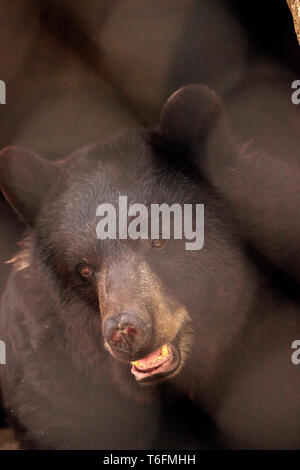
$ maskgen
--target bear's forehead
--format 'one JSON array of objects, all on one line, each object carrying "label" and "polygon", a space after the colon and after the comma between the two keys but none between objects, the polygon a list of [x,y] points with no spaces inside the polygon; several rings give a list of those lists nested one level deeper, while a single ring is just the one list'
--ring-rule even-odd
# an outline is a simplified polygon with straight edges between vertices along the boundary
[{"label": "bear's forehead", "polygon": [[[65,216],[69,215],[72,218],[76,217],[76,213],[81,213],[91,216],[95,216],[98,205],[108,203],[113,205],[118,210],[120,204],[120,200],[126,198],[128,205],[133,204],[142,204],[148,206],[155,204],[167,203],[169,204],[194,202],[191,197],[192,193],[191,188],[187,187],[184,181],[174,181],[169,175],[159,174],[152,171],[145,171],[138,175],[130,173],[122,173],[122,177],[115,171],[114,166],[106,166],[106,167],[84,174],[72,179],[66,190],[61,196],[61,211]],[[199,193],[199,203],[201,198]]]},{"label": "bear's forehead", "polygon": [[[57,193],[55,199],[50,201],[47,212],[48,216],[43,218],[42,223],[49,226],[49,233],[57,233],[70,234],[70,238],[75,232],[78,238],[85,240],[91,240],[96,238],[97,211],[98,205],[110,203],[119,211],[119,196],[127,197],[128,206],[135,203],[146,205],[166,203],[170,205],[176,203],[182,204],[189,203],[207,203],[211,195],[204,186],[194,183],[187,174],[172,167],[164,161],[164,156],[144,136],[133,134],[129,136],[122,136],[105,144],[95,145],[77,152],[67,164],[65,178],[62,192]],[[49,211],[53,215],[49,220]]]},{"label": "bear's forehead", "polygon": [[[119,196],[127,196],[129,202],[146,204],[166,202],[188,202],[189,196],[200,191],[200,187],[194,188],[193,184],[184,173],[178,171],[161,159],[158,159],[153,150],[144,141],[143,145],[133,146],[123,148],[119,145],[100,146],[92,149],[86,157],[79,159],[77,166],[73,164],[67,174],[66,183],[66,189],[63,195],[64,200],[79,200],[83,208],[86,204],[93,205],[105,202],[116,203]],[[66,204],[67,209],[70,204]]]},{"label": "bear's forehead", "polygon": [[161,178],[162,174],[171,173],[173,169],[173,165],[169,162],[176,159],[174,153],[174,148],[167,147],[148,129],[143,129],[120,135],[106,142],[93,145],[80,150],[74,153],[72,158],[67,160],[66,170],[68,178],[72,181],[80,179],[81,184],[87,183],[96,185],[97,183],[105,186],[106,181],[110,187],[114,186],[119,187],[126,186],[128,190],[137,185],[139,181],[146,181],[152,178],[152,183],[158,182]]}]

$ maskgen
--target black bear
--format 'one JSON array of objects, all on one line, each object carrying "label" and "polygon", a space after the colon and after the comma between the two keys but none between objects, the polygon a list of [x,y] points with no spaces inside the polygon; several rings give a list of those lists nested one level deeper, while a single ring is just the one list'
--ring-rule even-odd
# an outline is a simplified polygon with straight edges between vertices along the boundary
[{"label": "black bear", "polygon": [[[13,147],[3,150],[0,157],[0,182],[4,195],[28,227],[23,247],[13,260],[14,267],[1,304],[0,338],[6,341],[9,364],[0,370],[4,405],[23,447],[48,448],[93,448],[119,446],[125,431],[128,439],[125,445],[133,447],[138,436],[142,436],[141,448],[151,445],[162,389],[165,394],[177,391],[205,408],[217,425],[224,445],[237,448],[296,448],[300,445],[299,372],[291,360],[291,346],[299,333],[299,300],[294,292],[284,292],[273,279],[275,269],[258,253],[256,241],[250,235],[257,229],[254,217],[252,229],[240,217],[239,204],[220,177],[226,162],[235,162],[240,151],[234,143],[218,98],[203,86],[191,86],[180,90],[165,104],[158,125],[120,136],[106,143],[87,147],[56,163],[47,161],[31,152]],[[186,250],[186,241],[171,234],[170,239],[141,237],[136,239],[123,237],[99,239],[97,232],[99,204],[110,204],[117,208],[120,195],[126,195],[128,204],[142,204],[146,207],[157,204],[204,205],[204,244],[201,250]],[[99,421],[107,423],[107,434],[99,436]]]}]

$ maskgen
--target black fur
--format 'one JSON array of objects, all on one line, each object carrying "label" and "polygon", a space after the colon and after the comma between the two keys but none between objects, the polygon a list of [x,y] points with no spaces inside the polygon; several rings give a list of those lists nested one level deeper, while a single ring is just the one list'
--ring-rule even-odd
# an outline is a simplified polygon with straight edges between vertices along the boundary
[{"label": "black fur", "polygon": [[[176,106],[168,117],[165,107],[159,126],[118,137],[103,145],[95,145],[81,150],[47,170],[44,162],[26,153],[27,168],[21,167],[22,151],[11,149],[2,152],[0,179],[5,195],[27,223],[28,227],[24,249],[13,269],[2,302],[0,322],[0,338],[6,340],[8,363],[1,371],[1,385],[8,418],[24,448],[150,448],[159,432],[166,403],[161,396],[185,395],[204,408],[214,418],[228,445],[238,447],[296,448],[299,444],[299,388],[295,368],[290,361],[290,346],[299,327],[299,306],[296,300],[276,289],[249,245],[247,231],[236,222],[235,211],[207,172],[208,164],[199,164],[201,155],[207,158],[213,150],[235,157],[237,151],[226,127],[211,110],[220,108],[211,92],[201,88],[195,95],[200,101],[204,97],[208,106],[203,108],[196,131],[192,129],[193,119],[188,117],[188,126],[181,126],[191,104],[180,103],[181,120],[174,120]],[[166,296],[175,304],[185,306],[190,316],[179,330],[179,336],[188,333],[190,340],[183,369],[168,381],[153,387],[140,387],[130,372],[129,364],[118,362],[104,350],[99,309],[104,314],[98,299],[102,270],[109,272],[116,265],[123,268],[111,282],[112,291],[115,283],[128,286],[126,296],[142,309],[147,309],[154,326],[158,320],[150,290],[143,289],[137,273],[141,262],[146,262],[162,286]],[[170,240],[163,251],[155,253],[141,240],[96,240],[96,206],[103,202],[116,203],[119,194],[128,196],[129,202],[152,203],[205,203],[205,244],[201,251],[185,251],[183,240]],[[26,181],[31,157],[47,186],[31,183],[29,189]],[[150,350],[166,342],[169,333],[155,330]],[[83,262],[91,266],[96,274],[89,280],[80,277],[79,269]],[[216,125],[223,146],[216,146],[211,127]],[[129,262],[129,254],[135,261]]]}]

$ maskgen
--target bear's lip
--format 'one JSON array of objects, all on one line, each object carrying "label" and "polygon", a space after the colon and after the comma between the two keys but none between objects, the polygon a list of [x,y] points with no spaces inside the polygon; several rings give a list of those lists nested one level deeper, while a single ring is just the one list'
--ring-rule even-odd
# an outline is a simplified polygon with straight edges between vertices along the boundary
[{"label": "bear's lip", "polygon": [[177,347],[173,344],[165,344],[141,359],[131,362],[131,371],[135,378],[139,382],[151,382],[152,380],[169,376],[174,373],[180,364],[180,353]]}]

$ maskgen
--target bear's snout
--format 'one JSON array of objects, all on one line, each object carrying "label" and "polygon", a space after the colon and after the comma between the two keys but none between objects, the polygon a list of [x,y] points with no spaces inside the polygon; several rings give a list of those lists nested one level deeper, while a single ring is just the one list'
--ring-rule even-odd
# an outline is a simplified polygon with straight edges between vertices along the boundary
[{"label": "bear's snout", "polygon": [[145,322],[137,313],[131,312],[123,312],[119,314],[108,318],[104,321],[103,330],[104,338],[106,342],[112,350],[120,359],[129,360],[134,359],[148,348],[152,335],[152,331],[151,322]]}]

